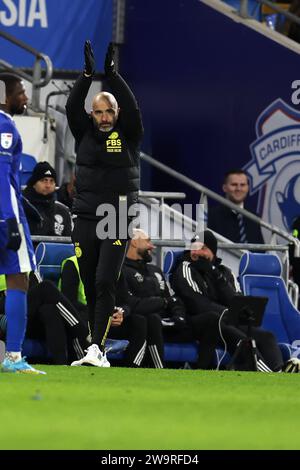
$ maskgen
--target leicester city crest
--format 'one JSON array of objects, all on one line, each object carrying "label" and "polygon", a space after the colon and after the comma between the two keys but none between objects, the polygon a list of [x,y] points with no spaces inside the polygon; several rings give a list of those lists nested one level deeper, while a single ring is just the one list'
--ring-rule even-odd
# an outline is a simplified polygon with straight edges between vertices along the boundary
[{"label": "leicester city crest", "polygon": [[277,99],[264,110],[256,121],[256,134],[257,138],[250,146],[252,159],[244,168],[249,177],[250,185],[250,195],[259,191],[258,212],[264,220],[290,233],[293,220],[300,215],[300,113],[280,99]]}]

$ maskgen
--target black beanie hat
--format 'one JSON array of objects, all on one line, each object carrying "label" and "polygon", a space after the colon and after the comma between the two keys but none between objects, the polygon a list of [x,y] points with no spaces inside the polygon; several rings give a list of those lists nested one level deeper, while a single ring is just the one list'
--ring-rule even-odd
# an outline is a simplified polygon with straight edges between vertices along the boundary
[{"label": "black beanie hat", "polygon": [[42,162],[37,163],[33,170],[32,174],[27,183],[28,186],[32,186],[38,181],[42,179],[48,177],[52,177],[56,182],[56,173],[54,169],[48,162],[44,161]]},{"label": "black beanie hat", "polygon": [[216,238],[213,233],[209,230],[205,230],[205,231],[198,234],[194,235],[191,241],[193,243],[197,241],[199,241],[203,243],[211,250],[214,255],[216,255],[218,246],[218,243]]}]

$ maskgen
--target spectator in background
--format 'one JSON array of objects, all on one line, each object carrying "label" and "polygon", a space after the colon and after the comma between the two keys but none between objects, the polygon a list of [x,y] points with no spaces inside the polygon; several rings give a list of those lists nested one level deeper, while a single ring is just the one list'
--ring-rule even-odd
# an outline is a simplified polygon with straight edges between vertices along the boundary
[{"label": "spectator in background", "polygon": [[[215,207],[209,208],[208,213],[208,219],[207,226],[215,232],[220,234],[235,243],[252,243],[263,244],[264,242],[260,226],[256,223],[247,218],[244,218],[243,215],[221,204]],[[227,199],[241,208],[244,208],[245,201],[249,192],[249,186],[248,177],[244,170],[239,169],[235,169],[226,173],[222,188]]]},{"label": "spectator in background", "polygon": [[[233,355],[240,340],[246,338],[247,327],[242,326],[236,327],[229,324],[226,318],[226,308],[230,306],[231,301],[235,295],[241,294],[238,283],[230,269],[221,264],[221,259],[217,257],[217,240],[211,231],[206,230],[192,239],[191,249],[185,252],[172,277],[172,286],[177,294],[183,300],[190,317],[191,326],[197,327],[197,323],[202,316],[210,316],[214,326],[205,336],[207,341],[211,336],[211,343],[225,347],[219,332],[219,318],[224,312],[224,318],[221,323],[222,335],[226,342],[228,351]],[[280,371],[284,365],[281,353],[273,334],[260,328],[252,327],[252,336],[256,341],[258,349],[261,353],[258,362],[259,370],[265,372]],[[247,355],[245,354],[236,366],[242,370],[248,367]]]},{"label": "spectator in background", "polygon": [[[128,367],[139,367],[142,363],[144,357],[146,346],[146,321],[142,316],[130,314],[128,306],[126,304],[126,299],[119,291],[119,298],[123,308],[117,306],[113,313],[113,317],[109,335],[109,339],[125,339],[130,342],[124,353],[124,361],[119,365],[124,365]],[[83,284],[80,277],[78,261],[75,255],[63,261],[60,281],[59,286],[62,292],[71,302],[76,308],[79,313],[81,318],[88,328],[88,311]],[[98,365],[98,361],[94,362],[92,356],[86,355],[83,359],[75,361],[70,365],[77,366],[88,364]],[[106,366],[109,367],[109,362],[107,361]]]},{"label": "spectator in background", "polygon": [[75,196],[75,176],[76,175],[72,174],[69,182],[67,182],[63,183],[57,191],[57,200],[66,206],[71,210],[72,209],[74,194]]},{"label": "spectator in background", "polygon": [[[31,235],[58,236],[71,236],[72,222],[69,209],[63,204],[56,200],[56,173],[54,169],[47,161],[37,163],[23,193],[23,195],[27,201],[24,206],[25,212],[27,217]],[[36,215],[33,211],[31,205],[35,209]]]}]

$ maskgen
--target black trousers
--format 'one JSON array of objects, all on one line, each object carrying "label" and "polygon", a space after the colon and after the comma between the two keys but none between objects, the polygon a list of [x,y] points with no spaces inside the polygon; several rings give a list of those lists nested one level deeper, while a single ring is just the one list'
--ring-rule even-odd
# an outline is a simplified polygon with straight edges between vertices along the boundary
[{"label": "black trousers", "polygon": [[[176,341],[184,341],[199,340],[199,356],[197,366],[201,369],[209,369],[213,367],[213,361],[215,353],[215,348],[219,346],[224,348],[224,343],[221,336],[219,326],[219,321],[220,315],[215,312],[207,312],[187,317],[187,327],[180,331],[175,332],[170,329],[165,337],[166,339]],[[267,365],[274,371],[280,370],[283,365],[283,360],[281,352],[273,333],[259,328],[252,328],[252,337],[255,339],[258,351]],[[237,327],[226,324],[225,321],[221,321],[221,332],[226,344],[227,350],[231,355],[235,352],[238,342],[247,337],[247,327]],[[249,359],[245,352],[241,356],[238,365],[242,369],[244,368]]]},{"label": "black trousers", "polygon": [[[205,313],[189,317],[190,324],[193,328],[193,333],[200,342],[199,364],[204,368],[211,367],[215,347],[218,346],[224,348],[224,342],[222,336],[225,340],[228,352],[232,355],[235,351],[239,341],[247,337],[247,327],[241,326],[238,328],[226,323],[225,319],[219,322],[220,315],[215,312],[205,312]],[[252,330],[252,337],[255,339],[258,351],[269,368],[275,371],[280,370],[283,365],[283,358],[275,337],[271,332],[255,327]],[[248,361],[248,357],[245,355],[240,358],[239,364],[242,370],[244,366]]]},{"label": "black trousers", "polygon": [[156,313],[152,313],[144,316],[146,320],[147,324],[147,346],[144,363],[145,367],[164,368],[164,348],[163,329],[161,321],[161,316]]},{"label": "black trousers", "polygon": [[197,364],[198,369],[209,369],[213,367],[213,362],[215,354],[215,350],[219,337],[216,325],[216,317],[209,312],[205,313],[191,316],[187,316],[187,324],[179,329],[175,327],[165,327],[163,331],[164,339],[171,342],[184,342],[199,341],[199,354]]},{"label": "black trousers", "polygon": [[115,327],[111,327],[109,333],[109,338],[114,339],[125,339],[129,341],[129,344],[125,351],[124,358],[118,365],[124,365],[128,367],[137,367],[141,366],[145,354],[146,348],[147,325],[146,320],[142,315],[130,314],[124,318],[122,325]]},{"label": "black trousers", "polygon": [[[252,327],[251,332],[251,337],[255,340],[258,352],[264,361],[272,371],[277,371],[281,369],[284,363],[283,358],[275,337],[272,332],[263,329],[258,327]],[[228,351],[232,354],[235,352],[237,344],[241,339],[245,339],[247,336],[247,326],[240,326],[239,328],[232,326],[222,324],[222,329],[221,327],[222,334],[227,344]],[[243,370],[244,364],[249,363],[249,355],[245,352],[241,356],[239,364]],[[224,347],[224,343],[219,338],[219,344]]]},{"label": "black trousers", "polygon": [[45,340],[54,364],[68,364],[75,359],[79,359],[84,356],[84,351],[89,345],[87,339],[88,333],[88,329],[69,300],[62,294],[52,282],[45,280],[29,290],[27,299],[28,305],[28,320],[26,333],[26,337],[36,339]]},{"label": "black trousers", "polygon": [[81,278],[84,285],[89,314],[89,323],[91,328],[92,338],[92,343],[97,344],[103,348],[103,339],[107,330],[109,319],[113,312],[115,305],[116,291],[116,287],[125,255],[126,254],[127,240],[98,239],[96,231],[97,227],[97,221],[89,220],[77,217],[72,234],[72,238],[75,248],[79,265]]}]

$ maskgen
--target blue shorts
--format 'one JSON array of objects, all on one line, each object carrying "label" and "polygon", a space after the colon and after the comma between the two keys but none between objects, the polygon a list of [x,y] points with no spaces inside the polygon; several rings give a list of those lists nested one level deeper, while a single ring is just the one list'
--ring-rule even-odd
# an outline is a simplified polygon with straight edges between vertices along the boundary
[{"label": "blue shorts", "polygon": [[4,221],[0,221],[0,274],[7,274],[28,273],[35,270],[36,267],[35,256],[27,220],[22,218],[20,221],[19,228],[22,240],[20,248],[17,252],[10,249],[4,248],[7,243],[7,235],[6,224]]}]

